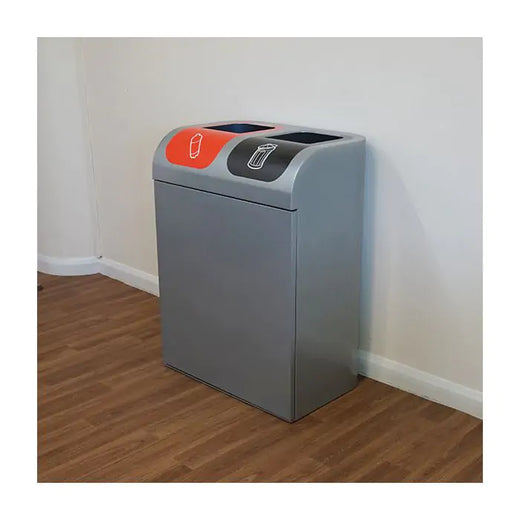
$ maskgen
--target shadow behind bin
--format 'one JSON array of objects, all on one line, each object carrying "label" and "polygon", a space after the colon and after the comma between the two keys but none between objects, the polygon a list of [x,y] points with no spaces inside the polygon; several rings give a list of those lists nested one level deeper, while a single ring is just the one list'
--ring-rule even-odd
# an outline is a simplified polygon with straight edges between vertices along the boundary
[{"label": "shadow behind bin", "polygon": [[294,421],[353,388],[357,383],[362,217],[365,149],[365,138],[352,134],[320,131],[288,125],[249,123],[217,123],[173,130],[161,142],[154,156],[153,173],[155,192],[164,363],[290,422]]}]

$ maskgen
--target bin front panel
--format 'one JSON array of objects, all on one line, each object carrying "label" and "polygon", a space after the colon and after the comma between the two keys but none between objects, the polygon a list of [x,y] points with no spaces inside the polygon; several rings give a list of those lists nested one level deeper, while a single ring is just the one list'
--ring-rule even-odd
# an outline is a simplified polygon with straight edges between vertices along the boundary
[{"label": "bin front panel", "polygon": [[166,364],[185,372],[287,420],[293,419],[293,370],[295,330],[295,212],[283,210],[179,186],[155,182],[163,344],[163,355]]}]

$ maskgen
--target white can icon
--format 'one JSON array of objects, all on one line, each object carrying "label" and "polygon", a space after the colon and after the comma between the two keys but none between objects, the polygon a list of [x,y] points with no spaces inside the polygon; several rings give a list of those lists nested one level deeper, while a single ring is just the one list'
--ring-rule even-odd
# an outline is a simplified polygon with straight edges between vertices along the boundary
[{"label": "white can icon", "polygon": [[268,156],[276,149],[278,145],[269,143],[258,146],[258,147],[252,155],[248,161],[247,166],[251,169],[261,169],[263,166]]},{"label": "white can icon", "polygon": [[196,133],[190,140],[190,158],[193,159],[197,158],[200,152],[201,144],[203,138],[202,134],[198,133]]}]

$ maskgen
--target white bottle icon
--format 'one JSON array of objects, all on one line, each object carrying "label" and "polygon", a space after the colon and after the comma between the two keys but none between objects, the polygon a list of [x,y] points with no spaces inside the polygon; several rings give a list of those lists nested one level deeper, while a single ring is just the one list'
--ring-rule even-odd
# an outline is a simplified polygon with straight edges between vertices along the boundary
[{"label": "white bottle icon", "polygon": [[276,149],[278,145],[269,143],[258,146],[258,147],[252,155],[248,161],[247,166],[251,169],[261,169],[263,166],[268,156]]}]

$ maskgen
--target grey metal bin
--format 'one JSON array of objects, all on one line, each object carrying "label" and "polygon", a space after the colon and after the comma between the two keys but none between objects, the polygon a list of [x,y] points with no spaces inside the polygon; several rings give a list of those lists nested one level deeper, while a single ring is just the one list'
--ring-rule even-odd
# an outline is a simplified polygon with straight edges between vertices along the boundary
[{"label": "grey metal bin", "polygon": [[365,139],[358,135],[278,124],[250,122],[222,122],[175,129],[165,136],[155,152],[153,167],[155,194],[163,352],[165,364],[290,422],[296,420],[353,388],[357,381],[357,349],[359,341],[360,276]]}]

